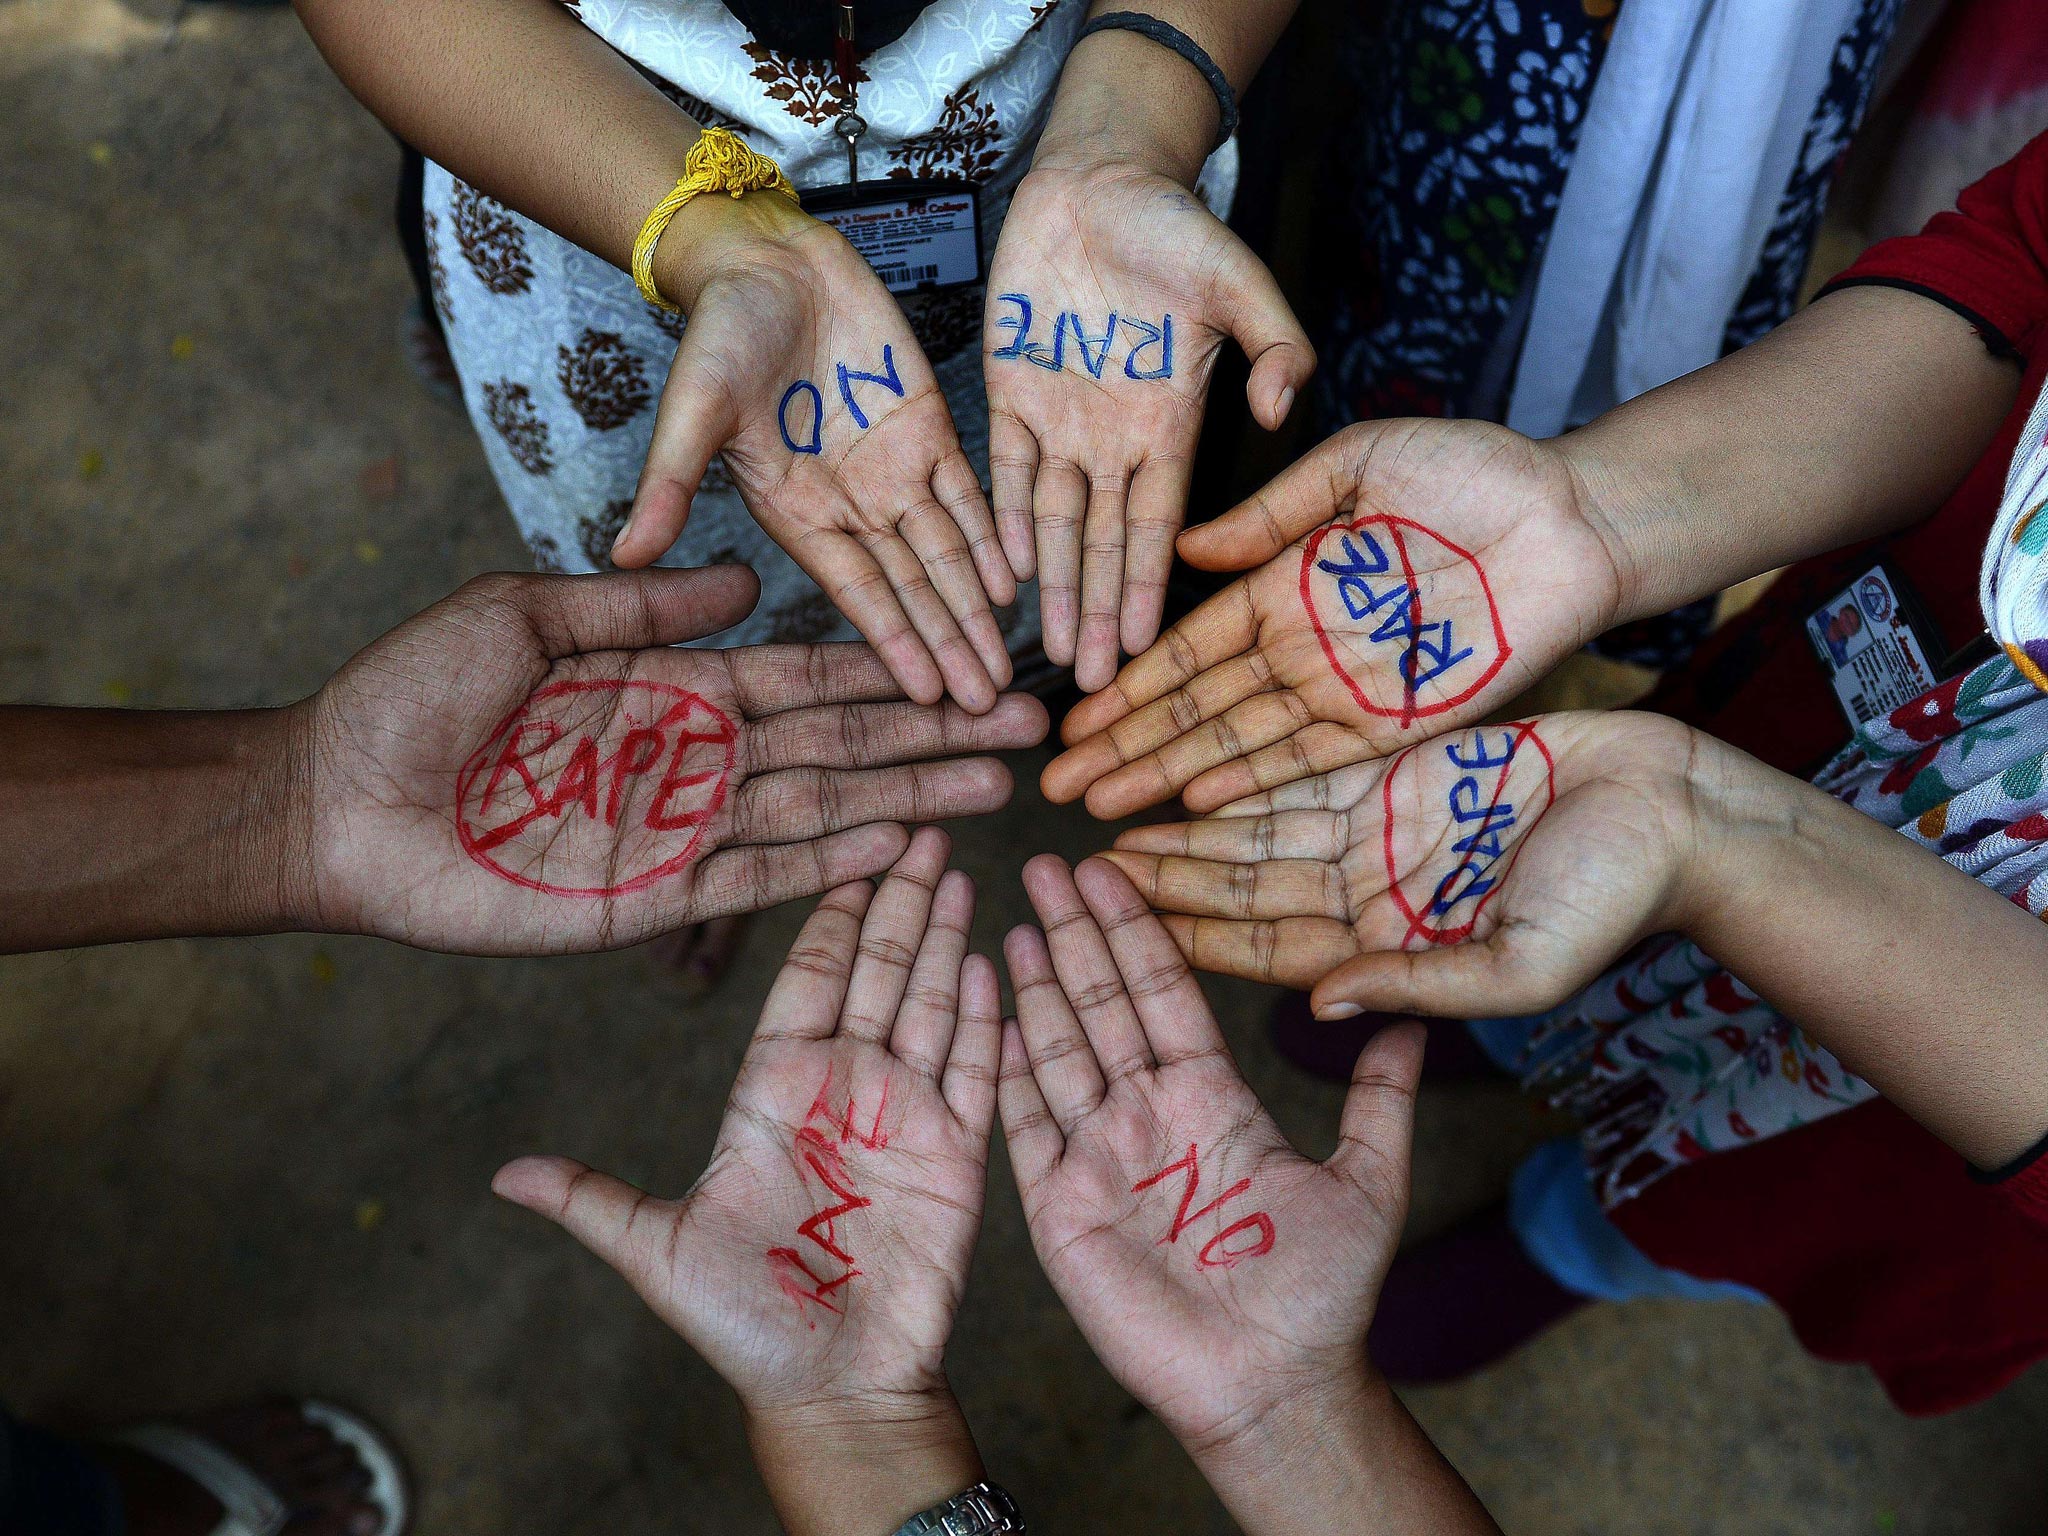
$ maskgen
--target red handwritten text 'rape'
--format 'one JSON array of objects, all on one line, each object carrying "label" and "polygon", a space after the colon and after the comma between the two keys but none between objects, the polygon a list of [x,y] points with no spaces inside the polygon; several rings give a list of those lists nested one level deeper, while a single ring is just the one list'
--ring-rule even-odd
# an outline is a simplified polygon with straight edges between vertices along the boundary
[{"label": "red handwritten text 'rape'", "polygon": [[816,1330],[816,1319],[807,1309],[812,1304],[833,1315],[844,1315],[837,1294],[861,1273],[847,1239],[841,1237],[837,1223],[872,1204],[871,1199],[860,1192],[847,1161],[847,1149],[856,1146],[872,1153],[889,1145],[883,1122],[887,1100],[886,1079],[865,1130],[849,1084],[845,1102],[835,1110],[832,1103],[832,1076],[829,1070],[802,1124],[795,1130],[793,1150],[801,1169],[823,1187],[825,1198],[816,1210],[796,1226],[793,1245],[770,1248],[767,1253],[770,1275],[781,1294],[789,1298],[809,1329]]}]

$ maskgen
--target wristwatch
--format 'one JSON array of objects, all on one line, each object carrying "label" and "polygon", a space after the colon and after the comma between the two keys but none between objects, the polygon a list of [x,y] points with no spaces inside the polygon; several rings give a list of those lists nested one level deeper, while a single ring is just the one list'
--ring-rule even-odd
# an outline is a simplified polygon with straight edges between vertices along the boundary
[{"label": "wristwatch", "polygon": [[984,1480],[962,1493],[907,1520],[894,1536],[1002,1536],[1006,1533],[1022,1536],[1026,1529],[1024,1520],[1016,1501],[1000,1486]]}]

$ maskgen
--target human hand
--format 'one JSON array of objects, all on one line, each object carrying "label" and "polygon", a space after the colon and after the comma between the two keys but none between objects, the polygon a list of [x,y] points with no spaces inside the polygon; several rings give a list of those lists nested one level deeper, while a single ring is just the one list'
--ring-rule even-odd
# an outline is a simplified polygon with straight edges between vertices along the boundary
[{"label": "human hand", "polygon": [[806,924],[766,1001],[706,1171],[681,1199],[661,1200],[567,1158],[523,1158],[504,1167],[493,1182],[498,1193],[558,1223],[614,1268],[737,1391],[776,1503],[792,1529],[827,1528],[809,1515],[837,1511],[830,1528],[892,1530],[906,1517],[973,1484],[981,1468],[944,1376],[943,1359],[979,1229],[1000,1042],[995,968],[966,950],[975,901],[971,879],[947,868],[948,840],[937,829],[923,829],[877,891],[864,882],[832,890]]},{"label": "human hand", "polygon": [[1068,750],[1048,764],[1041,779],[1047,798],[1063,803],[1082,796],[1096,817],[1117,819],[1180,793],[1189,810],[1202,813],[1257,792],[1373,757],[1485,715],[1613,623],[1623,586],[1611,536],[1560,449],[1484,423],[1405,420],[1353,426],[1321,444],[1246,503],[1180,539],[1182,555],[1205,569],[1238,569],[1267,562],[1204,603],[1122,671],[1111,687],[1075,706],[1061,727]]},{"label": "human hand", "polygon": [[1343,1018],[1368,1009],[1468,1018],[1533,1013],[1572,995],[1640,937],[1684,926],[1703,860],[1695,767],[1708,739],[1665,717],[1635,713],[1578,713],[1462,729],[1409,747],[1398,755],[1307,778],[1232,804],[1190,824],[1132,827],[1105,857],[1122,869],[1164,920],[1180,950],[1199,968],[1308,989],[1318,1018]]},{"label": "human hand", "polygon": [[657,282],[690,316],[656,414],[651,446],[630,516],[612,556],[619,567],[646,566],[676,541],[711,456],[720,451],[752,515],[870,642],[910,699],[931,704],[948,692],[971,713],[985,712],[1012,675],[1007,649],[991,607],[1014,602],[1017,589],[976,474],[960,446],[943,394],[900,308],[869,266],[837,232],[769,192],[743,199],[701,198],[684,209],[658,254]]},{"label": "human hand", "polygon": [[1044,156],[1018,188],[990,269],[984,345],[990,418],[990,466],[997,519],[1011,563],[1020,575],[1039,574],[1045,650],[1054,663],[1073,666],[1081,689],[1102,689],[1115,673],[1119,651],[1141,652],[1158,634],[1176,534],[1182,525],[1211,370],[1225,339],[1234,337],[1254,363],[1246,391],[1255,417],[1269,430],[1280,426],[1315,365],[1310,344],[1265,265],[1180,183],[1135,164],[1052,162]]},{"label": "human hand", "polygon": [[692,921],[762,908],[882,871],[901,854],[909,837],[901,823],[988,812],[1007,802],[1012,780],[999,761],[957,755],[1026,746],[1044,737],[1045,713],[1036,700],[1012,695],[978,718],[952,705],[905,704],[884,665],[862,644],[698,650],[674,647],[743,618],[758,590],[749,571],[728,567],[579,577],[484,576],[368,647],[291,714],[288,757],[303,788],[292,821],[306,839],[294,873],[298,926],[372,933],[420,946],[479,953],[544,953],[620,947]]},{"label": "human hand", "polygon": [[1241,1078],[1201,991],[1167,934],[1120,872],[1092,859],[1072,875],[1058,858],[1044,854],[1026,866],[1025,883],[1046,930],[1016,929],[1005,944],[1019,1015],[1004,1031],[1000,1101],[1004,1130],[1034,1245],[1054,1287],[1111,1373],[1166,1424],[1206,1469],[1280,1408],[1312,1404],[1346,1420],[1369,1387],[1364,1341],[1380,1284],[1393,1257],[1407,1206],[1410,1134],[1423,1037],[1413,1026],[1384,1030],[1361,1056],[1344,1110],[1337,1153],[1320,1165],[1296,1153]]}]

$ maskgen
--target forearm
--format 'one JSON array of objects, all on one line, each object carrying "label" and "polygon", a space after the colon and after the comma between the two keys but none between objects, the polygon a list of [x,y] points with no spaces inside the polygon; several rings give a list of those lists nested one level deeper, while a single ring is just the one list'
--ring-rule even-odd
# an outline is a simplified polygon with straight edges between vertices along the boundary
[{"label": "forearm", "polygon": [[2035,1143],[2048,1124],[2048,926],[1923,848],[1824,793],[1704,737],[1693,775],[1701,850],[1686,896],[1683,929],[1709,954],[1907,1113],[1981,1168],[1996,1168]]},{"label": "forearm", "polygon": [[[465,181],[622,269],[630,268],[632,246],[647,213],[673,188],[700,128],[625,59],[554,0],[296,0],[301,20],[338,76],[392,131]],[[657,250],[656,283],[673,300],[698,286],[685,271],[671,269],[699,233],[732,213],[730,198],[697,198],[678,215]],[[755,193],[747,201],[770,198],[788,214],[787,199]]]},{"label": "forearm", "polygon": [[2016,398],[2021,372],[2013,362],[1993,357],[1969,323],[1933,299],[1891,288],[1858,286],[1828,296],[1746,349],[1617,408],[1559,441],[1616,553],[1623,590],[1621,621],[1652,614],[1802,558],[1897,530],[1930,514],[1984,452]]},{"label": "forearm", "polygon": [[968,1489],[985,1475],[967,1423],[949,1390],[908,1399],[899,1409],[857,1409],[745,1410],[749,1441],[774,1506],[789,1536],[890,1536],[907,1519]]},{"label": "forearm", "polygon": [[0,711],[0,951],[20,951],[169,936],[254,933],[291,926],[301,857],[291,847],[305,820],[291,803],[296,774],[287,711],[188,713],[17,708]]},{"label": "forearm", "polygon": [[1372,1536],[1498,1532],[1494,1522],[1381,1377],[1363,1372],[1358,1378],[1285,1404],[1216,1447],[1189,1446],[1200,1468],[1248,1536],[1301,1536],[1338,1530]]},{"label": "forearm", "polygon": [[[1191,187],[1216,142],[1221,111],[1207,82],[1193,66],[1162,45],[1133,32],[1110,29],[1078,43],[1066,62],[1034,163],[1059,166],[1129,160]],[[1208,53],[1241,97],[1297,9],[1298,0],[1145,0],[1141,5],[1095,0],[1089,17],[1130,8],[1175,25]]]}]

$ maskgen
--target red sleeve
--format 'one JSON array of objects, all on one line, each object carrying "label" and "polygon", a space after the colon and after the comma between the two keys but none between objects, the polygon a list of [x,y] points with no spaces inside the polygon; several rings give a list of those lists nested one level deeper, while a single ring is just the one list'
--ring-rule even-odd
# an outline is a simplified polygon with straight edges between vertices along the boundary
[{"label": "red sleeve", "polygon": [[1976,326],[1993,352],[2029,359],[2048,328],[2048,133],[2042,134],[2006,162],[1963,191],[1954,210],[1936,215],[1919,234],[1886,240],[1872,247],[1822,292],[1858,285],[1893,286],[1924,294],[1954,309]]},{"label": "red sleeve", "polygon": [[2017,1214],[2044,1229],[2048,1229],[2048,1135],[2012,1164],[1992,1174],[1979,1174],[1978,1178],[2006,1200]]}]

